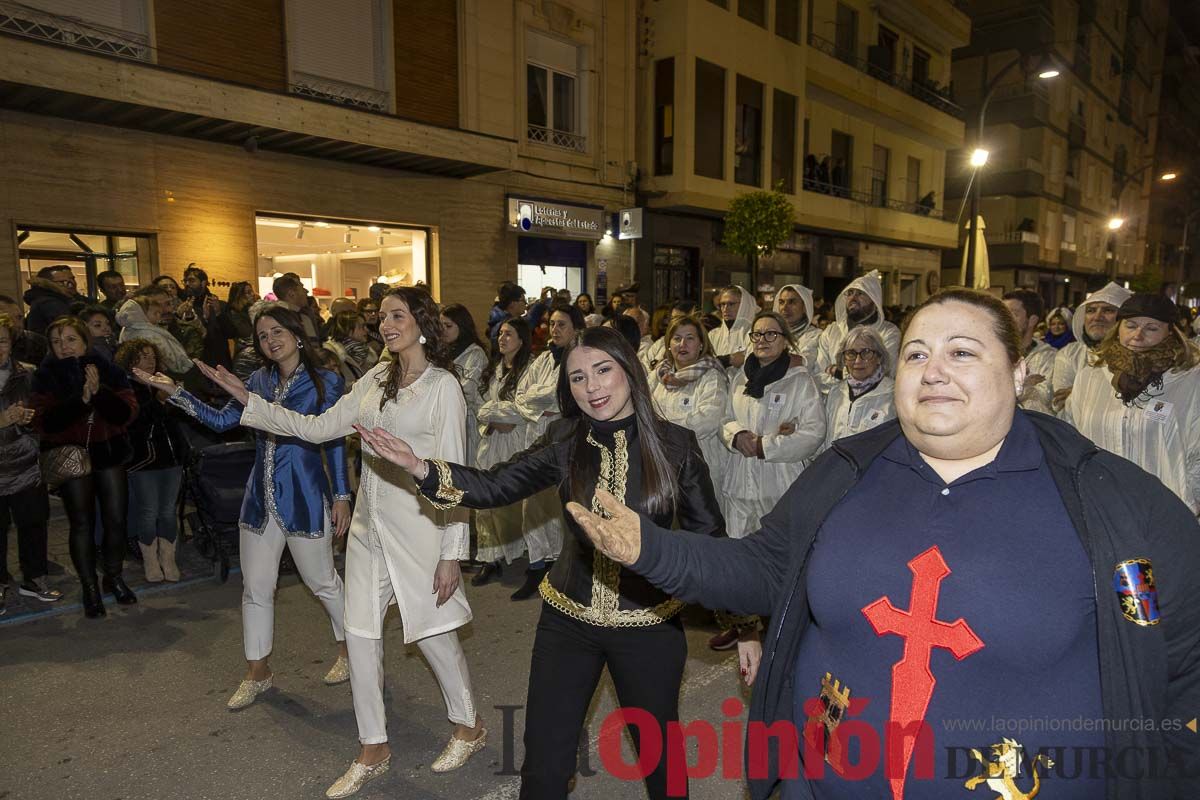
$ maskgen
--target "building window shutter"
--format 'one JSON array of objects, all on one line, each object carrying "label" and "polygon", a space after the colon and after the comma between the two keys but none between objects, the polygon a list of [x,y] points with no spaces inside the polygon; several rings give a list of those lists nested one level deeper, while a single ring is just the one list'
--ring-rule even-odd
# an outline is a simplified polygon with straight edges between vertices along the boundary
[{"label": "building window shutter", "polygon": [[286,0],[288,40],[293,91],[375,110],[386,110],[388,105],[384,29],[385,16],[379,0],[341,0],[337,3],[329,3],[324,0]]}]

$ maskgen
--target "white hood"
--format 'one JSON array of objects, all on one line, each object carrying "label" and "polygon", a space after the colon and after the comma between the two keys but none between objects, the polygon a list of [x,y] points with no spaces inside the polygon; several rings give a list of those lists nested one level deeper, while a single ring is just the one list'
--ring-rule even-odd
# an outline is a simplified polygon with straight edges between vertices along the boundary
[{"label": "white hood", "polygon": [[1073,333],[1077,341],[1085,344],[1084,333],[1085,306],[1095,302],[1104,302],[1119,308],[1133,293],[1129,290],[1114,282],[1109,282],[1106,286],[1090,295],[1076,307],[1071,323]]},{"label": "white hood", "polygon": [[884,321],[883,310],[881,276],[878,270],[872,270],[851,282],[838,296],[835,302],[835,317],[837,324],[844,329],[848,327],[847,319],[845,293],[851,289],[856,289],[868,295],[875,305],[879,321]]},{"label": "white hood", "polygon": [[752,293],[742,287],[738,286],[741,296],[740,303],[737,314],[736,320],[744,321],[748,324],[752,323],[754,318],[760,310],[758,305]]},{"label": "white hood", "polygon": [[1065,323],[1069,326],[1071,326],[1074,315],[1071,309],[1065,306],[1061,306],[1050,310],[1047,314],[1047,321],[1056,314],[1062,317]]},{"label": "white hood", "polygon": [[807,325],[812,325],[814,316],[813,294],[812,290],[799,284],[789,284],[782,287],[776,292],[773,310],[779,313],[780,299],[782,292],[789,289],[797,293],[800,297],[805,308],[807,320]]}]

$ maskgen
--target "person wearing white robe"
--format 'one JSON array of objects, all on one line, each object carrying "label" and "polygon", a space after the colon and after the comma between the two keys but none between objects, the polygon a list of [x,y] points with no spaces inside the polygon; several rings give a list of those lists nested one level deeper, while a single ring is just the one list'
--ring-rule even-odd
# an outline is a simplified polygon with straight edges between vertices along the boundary
[{"label": "person wearing white robe", "polygon": [[[459,560],[467,558],[469,547],[467,516],[460,510],[441,512],[418,492],[410,475],[364,447],[362,483],[347,542],[345,619],[353,701],[362,750],[347,772],[328,789],[328,798],[349,797],[368,781],[386,772],[391,761],[383,696],[383,619],[391,602],[398,604],[405,643],[416,643],[430,664],[455,728],[448,745],[430,767],[437,773],[457,768],[485,745],[486,732],[479,717],[465,656],[455,631],[473,618],[461,584]],[[201,367],[204,374],[245,405],[242,425],[316,443],[352,434],[357,427],[392,431],[428,457],[461,461],[465,456],[466,405],[457,379],[446,369],[433,365],[439,358],[450,367],[439,340],[440,326],[436,306],[427,291],[419,286],[391,289],[382,299],[380,332],[394,360],[374,367],[332,407],[320,415],[302,415],[247,393],[238,378],[222,368]]]},{"label": "person wearing white robe", "polygon": [[488,357],[468,309],[460,304],[450,304],[441,309],[442,340],[450,350],[467,407],[466,442],[468,465],[473,466],[479,443],[478,409],[482,403],[480,377],[488,362]]},{"label": "person wearing white robe", "polygon": [[1078,371],[1071,394],[1066,401],[1063,417],[1098,446],[1129,460],[1155,476],[1195,512],[1200,511],[1200,366],[1200,351],[1177,330],[1174,323],[1175,306],[1167,297],[1148,294],[1135,294],[1120,307],[1116,328],[1108,333],[1085,366]]},{"label": "person wearing white robe", "polygon": [[709,332],[709,338],[715,356],[735,367],[740,367],[750,343],[747,338],[752,321],[759,310],[758,305],[751,293],[740,286],[728,286],[721,290],[714,299],[718,314],[723,324]]},{"label": "person wearing white robe", "polygon": [[[511,319],[501,323],[496,341],[497,352],[493,363],[485,374],[487,384],[484,400],[478,411],[478,421],[481,432],[475,464],[479,469],[487,469],[510,458],[526,449],[530,422],[523,415],[515,400],[517,389],[531,359],[531,332],[527,323],[520,319]],[[472,580],[472,586],[483,586],[500,573],[503,563],[509,563],[518,558],[528,549],[533,560],[544,559],[549,555],[549,548],[543,539],[527,539],[522,535],[523,503],[514,503],[506,507],[475,510],[477,534],[477,559],[485,564]]]},{"label": "person wearing white robe", "polygon": [[1052,415],[1052,393],[1054,370],[1058,351],[1050,345],[1035,339],[1035,333],[1045,314],[1045,304],[1040,295],[1029,289],[1017,289],[1004,294],[1002,300],[1013,316],[1021,341],[1021,351],[1027,368],[1027,372],[1018,401],[1020,408]]},{"label": "person wearing white robe", "polygon": [[[666,357],[649,377],[652,398],[662,417],[694,432],[714,487],[720,487],[731,456],[719,435],[725,419],[729,400],[727,380],[723,366],[713,357],[711,345],[699,320],[693,317],[682,316],[672,322],[663,339],[669,342]],[[724,494],[718,491],[717,502],[724,514]]]},{"label": "person wearing white robe", "polygon": [[894,366],[890,364],[888,351],[877,331],[870,327],[862,326],[851,330],[844,341],[840,360],[845,369],[845,379],[831,389],[826,397],[826,436],[821,451],[829,449],[835,441],[866,431],[896,417],[894,401],[894,379],[887,374],[894,371]]},{"label": "person wearing white robe", "polygon": [[890,363],[895,364],[898,356],[900,336],[898,327],[884,319],[881,276],[876,269],[852,281],[838,296],[834,304],[835,320],[822,331],[818,347],[817,369],[813,373],[822,394],[826,394],[840,378],[842,364],[837,364],[837,354],[842,350],[842,344],[850,329],[862,325],[871,326],[877,331],[888,350]]},{"label": "person wearing white robe", "polygon": [[1075,340],[1061,348],[1056,355],[1052,384],[1052,404],[1056,413],[1061,411],[1072,389],[1077,372],[1086,364],[1089,354],[1115,325],[1117,312],[1120,307],[1133,293],[1113,281],[1101,289],[1093,293],[1077,306],[1071,322]]},{"label": "person wearing white robe", "polygon": [[782,287],[776,294],[774,302],[774,311],[782,316],[789,325],[795,344],[792,352],[803,357],[807,368],[812,373],[817,370],[819,341],[822,331],[814,322],[814,307],[812,290],[799,284],[789,284]]}]

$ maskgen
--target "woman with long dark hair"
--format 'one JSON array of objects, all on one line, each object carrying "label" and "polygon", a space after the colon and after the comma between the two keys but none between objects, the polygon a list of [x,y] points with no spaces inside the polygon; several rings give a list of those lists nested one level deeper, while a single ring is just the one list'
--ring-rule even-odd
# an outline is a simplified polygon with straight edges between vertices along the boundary
[{"label": "woman with long dark hair", "polygon": [[[273,647],[274,601],[281,553],[287,545],[301,578],[328,612],[340,654],[324,679],[329,686],[349,680],[343,621],[344,589],[333,563],[332,538],[344,536],[350,521],[350,495],[343,439],[338,438],[321,448],[297,438],[259,434],[256,438],[257,457],[247,484],[240,517],[240,560],[244,584],[242,600],[243,642],[248,671],[227,705],[231,710],[245,708],[274,684],[268,659]],[[168,394],[170,402],[214,431],[226,431],[240,424],[248,393],[275,407],[316,414],[329,408],[342,396],[342,381],[336,374],[318,369],[297,313],[274,302],[263,307],[255,320],[255,345],[265,364],[244,383],[233,377],[240,390],[221,410],[210,407],[162,373],[151,374],[135,368],[136,379]]]},{"label": "woman with long dark hair", "polygon": [[[496,342],[496,353],[481,376],[481,384],[484,388],[483,402],[477,414],[482,433],[474,464],[483,470],[503,462],[526,448],[529,422],[516,402],[517,392],[532,357],[532,340],[529,325],[522,318],[512,318],[501,323]],[[473,586],[482,586],[500,573],[503,562],[511,563],[527,549],[536,556],[539,546],[538,542],[528,542],[523,535],[523,504],[514,504],[500,508],[481,509],[476,512],[477,546],[476,559],[485,564],[472,580]]]},{"label": "woman with long dark hair", "polygon": [[473,464],[480,438],[477,417],[482,391],[481,375],[488,363],[487,352],[479,336],[472,317],[467,308],[461,304],[451,304],[442,307],[440,320],[442,333],[441,338],[455,367],[467,406],[466,439],[468,463]]},{"label": "woman with long dark hair", "polygon": [[[418,457],[407,443],[380,427],[359,432],[376,454],[403,468],[440,508],[505,506],[552,486],[563,502],[576,501],[594,508],[595,489],[602,486],[665,527],[677,519],[680,527],[708,536],[724,536],[724,525],[702,455],[692,432],[663,420],[655,412],[643,370],[634,351],[619,333],[599,326],[585,330],[564,347],[557,390],[563,418],[552,423],[539,442],[517,456],[484,472],[441,459]],[[525,760],[522,769],[521,798],[565,798],[587,709],[605,665],[610,671],[621,706],[648,711],[663,728],[678,719],[678,696],[688,648],[678,613],[683,605],[598,553],[572,521],[561,557],[539,588],[543,602],[532,654],[524,738]],[[673,736],[665,739],[669,748],[645,780],[651,798],[667,797],[666,762],[684,758],[683,743]]]},{"label": "woman with long dark hair", "polygon": [[[83,607],[88,618],[105,616],[101,590],[114,596],[119,605],[136,604],[136,597],[123,580],[122,573],[126,547],[128,491],[126,465],[132,451],[126,428],[138,413],[133,391],[123,371],[91,349],[88,328],[75,317],[59,317],[46,329],[51,351],[34,374],[32,404],[36,412],[32,424],[41,437],[40,446],[49,463],[54,463],[57,449],[72,446],[85,448],[90,460],[90,471],[64,481],[58,489],[68,519],[70,557],[81,583]],[[97,501],[103,535],[101,566],[103,585],[97,585],[97,550],[94,534]]]},{"label": "woman with long dark hair", "polygon": [[[362,486],[354,513],[346,560],[346,630],[350,656],[352,690],[361,746],[359,756],[326,793],[331,798],[347,797],[389,769],[390,757],[383,697],[383,620],[390,603],[398,604],[406,644],[415,642],[426,657],[441,688],[450,721],[456,726],[446,747],[430,768],[437,773],[458,768],[483,747],[487,737],[474,702],[467,662],[455,631],[472,618],[461,584],[459,561],[468,557],[469,537],[464,512],[444,513],[422,497],[409,477],[364,448]],[[320,414],[304,415],[251,395],[229,371],[202,367],[203,372],[247,407],[240,420],[245,426],[315,442],[342,438],[359,426],[384,426],[405,436],[422,454],[462,462],[465,457],[465,401],[443,342],[437,305],[423,287],[395,287],[382,298],[380,332],[392,358],[369,371],[339,403]]]},{"label": "woman with long dark hair", "polygon": [[597,313],[592,296],[586,292],[582,292],[574,299],[574,304],[585,317],[590,314]]}]

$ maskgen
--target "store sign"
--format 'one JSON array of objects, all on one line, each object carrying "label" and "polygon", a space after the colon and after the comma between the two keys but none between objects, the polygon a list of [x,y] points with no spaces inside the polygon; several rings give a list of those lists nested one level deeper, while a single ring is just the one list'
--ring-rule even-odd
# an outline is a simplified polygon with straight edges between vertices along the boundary
[{"label": "store sign", "polygon": [[640,208],[631,208],[629,209],[623,209],[618,213],[619,225],[619,240],[634,239],[640,239],[643,235],[643,210]]},{"label": "store sign", "polygon": [[522,233],[599,240],[605,233],[604,213],[602,209],[509,197],[507,203],[509,229]]}]

